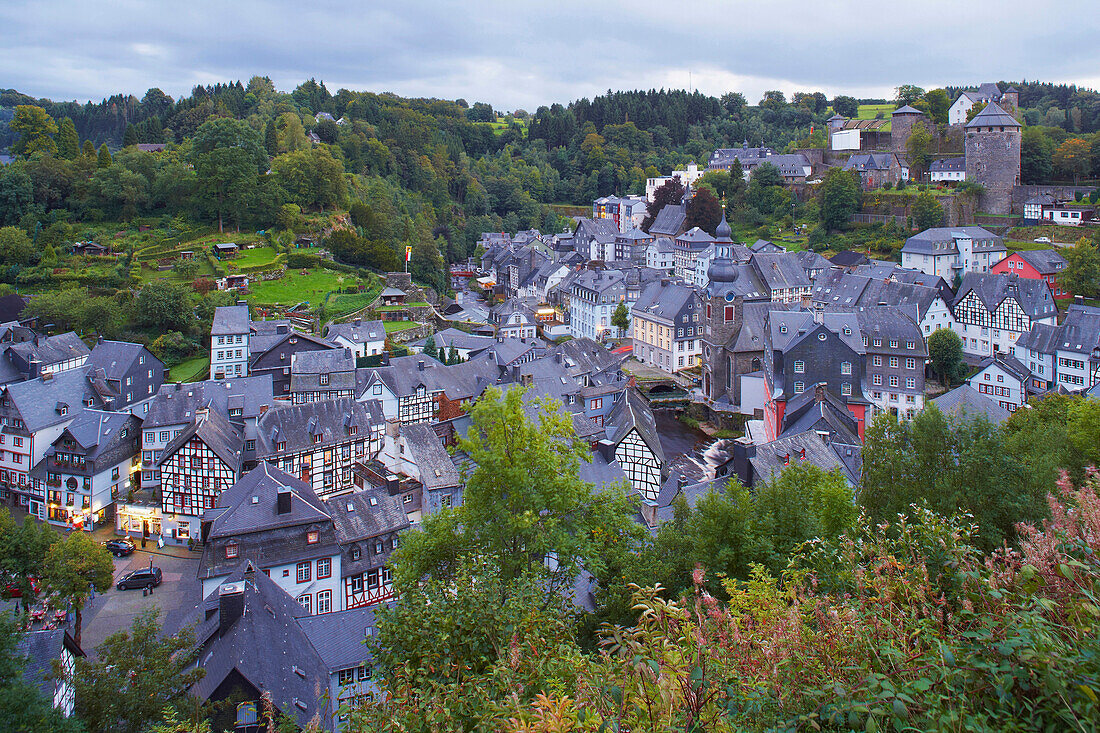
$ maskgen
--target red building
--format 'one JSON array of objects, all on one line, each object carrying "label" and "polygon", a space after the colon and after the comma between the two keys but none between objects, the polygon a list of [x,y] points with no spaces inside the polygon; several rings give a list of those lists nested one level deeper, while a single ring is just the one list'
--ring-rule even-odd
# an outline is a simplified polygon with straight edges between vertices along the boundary
[{"label": "red building", "polygon": [[1054,299],[1070,299],[1073,295],[1058,282],[1058,277],[1065,268],[1067,262],[1054,248],[1044,250],[1028,250],[1014,252],[990,268],[992,273],[1014,274],[1022,278],[1047,281]]}]

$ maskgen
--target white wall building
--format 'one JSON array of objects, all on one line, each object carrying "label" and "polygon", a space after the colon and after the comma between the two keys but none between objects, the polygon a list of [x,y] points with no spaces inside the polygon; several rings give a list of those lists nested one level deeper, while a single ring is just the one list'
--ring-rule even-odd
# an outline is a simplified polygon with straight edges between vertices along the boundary
[{"label": "white wall building", "polygon": [[249,339],[251,323],[247,305],[217,307],[211,327],[211,353],[209,379],[219,379],[247,376],[249,360]]}]

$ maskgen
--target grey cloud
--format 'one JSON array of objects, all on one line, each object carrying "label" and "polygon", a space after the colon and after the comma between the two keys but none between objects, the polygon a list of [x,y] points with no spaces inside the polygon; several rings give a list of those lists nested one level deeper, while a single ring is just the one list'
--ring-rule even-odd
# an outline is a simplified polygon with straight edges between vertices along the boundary
[{"label": "grey cloud", "polygon": [[1,4],[0,85],[55,99],[98,99],[116,92],[140,94],[154,85],[177,97],[195,85],[268,74],[284,90],[314,76],[331,87],[489,101],[500,108],[527,107],[598,94],[608,89],[688,85],[688,73],[702,92],[719,94],[734,87],[755,103],[764,89],[847,91],[887,96],[901,82],[933,86],[1015,78],[1093,83],[1100,60],[1096,15],[1091,3],[1063,2],[1052,5],[1025,0],[929,0],[917,3],[681,0],[677,2],[476,0],[464,3],[441,0],[378,0],[374,2],[223,0],[179,4],[133,0],[54,0],[49,3],[9,0]]}]

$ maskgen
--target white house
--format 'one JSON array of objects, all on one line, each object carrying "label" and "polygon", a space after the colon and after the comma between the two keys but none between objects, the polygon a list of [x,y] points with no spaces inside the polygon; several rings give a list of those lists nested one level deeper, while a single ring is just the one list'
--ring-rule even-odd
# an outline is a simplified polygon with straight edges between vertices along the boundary
[{"label": "white house", "polygon": [[140,462],[140,419],[127,412],[118,413],[87,409],[79,413],[47,450],[44,458],[31,473],[37,479],[44,480],[49,520],[76,528],[91,530],[96,528],[120,496],[125,497],[131,488],[136,488]]},{"label": "white house", "polygon": [[615,270],[585,270],[577,275],[572,284],[570,295],[570,330],[574,338],[588,338],[599,341],[609,332],[617,334],[617,330],[611,323],[612,316],[620,303],[624,303],[629,313],[631,304],[626,297],[625,279],[622,272]]},{"label": "white house", "polygon": [[218,379],[248,376],[250,320],[247,305],[216,307],[211,329],[211,358],[209,379]]},{"label": "white house", "polygon": [[674,269],[675,261],[675,249],[672,240],[663,237],[657,239],[648,246],[646,252],[646,266],[651,269],[658,270],[664,273],[671,275]]},{"label": "white house", "polygon": [[656,190],[673,178],[679,178],[681,185],[693,185],[706,171],[701,171],[696,163],[693,162],[688,164],[685,170],[674,170],[670,176],[664,176],[647,178],[645,199],[648,203],[653,201]]},{"label": "white house", "polygon": [[350,348],[356,358],[379,355],[384,351],[386,334],[383,322],[379,320],[369,321],[364,321],[359,317],[347,323],[330,323],[325,330],[325,337],[340,347]]},{"label": "white house", "polygon": [[1010,412],[1014,412],[1027,402],[1028,368],[1013,356],[1000,354],[984,359],[978,371],[968,379],[969,385],[983,395],[995,401],[1002,407]]},{"label": "white house", "polygon": [[989,272],[991,267],[1007,256],[1007,250],[1001,238],[979,226],[931,228],[908,238],[902,248],[902,267],[921,271],[926,274],[941,277],[950,284],[958,274]]},{"label": "white house", "polygon": [[956,182],[965,180],[965,157],[953,157],[949,158],[937,159],[930,164],[929,169],[931,181],[936,182]]}]

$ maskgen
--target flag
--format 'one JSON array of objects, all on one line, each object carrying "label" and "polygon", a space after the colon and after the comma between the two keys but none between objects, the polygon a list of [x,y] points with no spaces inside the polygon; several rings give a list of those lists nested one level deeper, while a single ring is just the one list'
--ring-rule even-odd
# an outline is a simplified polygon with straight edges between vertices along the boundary
[{"label": "flag", "polygon": [[406,244],[405,253],[405,258],[406,262],[410,261],[411,257],[412,250],[412,246]]}]

